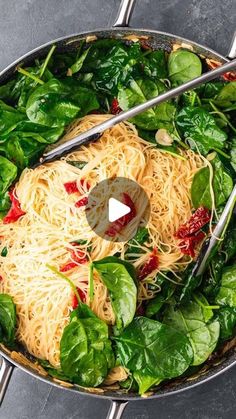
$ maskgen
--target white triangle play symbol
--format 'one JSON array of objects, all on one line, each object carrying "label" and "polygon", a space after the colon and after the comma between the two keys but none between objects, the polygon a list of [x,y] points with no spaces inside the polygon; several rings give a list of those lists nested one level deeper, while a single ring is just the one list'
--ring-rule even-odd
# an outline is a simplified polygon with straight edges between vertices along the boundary
[{"label": "white triangle play symbol", "polygon": [[119,219],[130,212],[131,211],[130,207],[126,205],[114,198],[110,198],[108,202],[108,216],[109,222],[113,222]]}]

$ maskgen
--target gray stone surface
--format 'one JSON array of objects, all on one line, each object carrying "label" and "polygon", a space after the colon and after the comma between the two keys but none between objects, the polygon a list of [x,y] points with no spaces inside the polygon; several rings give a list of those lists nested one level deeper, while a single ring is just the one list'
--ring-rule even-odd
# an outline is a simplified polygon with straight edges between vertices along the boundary
[{"label": "gray stone surface", "polygon": [[[0,69],[31,49],[43,43],[62,36],[81,31],[104,27],[111,25],[119,5],[120,0],[0,0]],[[227,53],[231,37],[236,27],[236,0],[138,0],[132,19],[132,26],[138,27],[152,28],[175,33],[205,44],[223,54]],[[105,418],[110,403],[69,393],[52,387],[33,378],[18,370],[15,370],[0,412],[0,419],[100,419]],[[207,383],[178,395],[155,401],[142,401],[138,403],[130,403],[124,413],[124,419],[225,419],[235,419],[236,399],[236,366],[227,372]]]}]

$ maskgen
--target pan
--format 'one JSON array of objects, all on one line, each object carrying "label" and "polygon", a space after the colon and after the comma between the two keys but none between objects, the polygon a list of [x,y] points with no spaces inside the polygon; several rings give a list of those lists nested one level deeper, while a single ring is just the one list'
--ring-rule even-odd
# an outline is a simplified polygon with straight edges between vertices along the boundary
[{"label": "pan", "polygon": [[[230,49],[226,57],[204,46],[181,37],[169,33],[145,29],[134,29],[129,27],[129,23],[136,0],[122,0],[120,6],[117,17],[111,29],[102,29],[89,32],[80,33],[54,40],[37,48],[23,56],[3,70],[0,74],[0,84],[8,80],[16,70],[17,65],[28,66],[37,58],[44,58],[52,45],[56,45],[59,52],[66,52],[76,49],[82,40],[91,41],[95,39],[108,38],[118,39],[134,37],[146,40],[155,49],[160,48],[170,51],[174,44],[181,45],[188,45],[194,52],[212,60],[216,60],[222,64],[236,57],[236,32],[234,35]],[[21,347],[12,352],[2,346],[0,350],[0,355],[2,359],[0,373],[0,403],[2,402],[14,367],[19,368],[32,376],[52,385],[58,387],[64,387],[64,391],[73,392],[79,394],[87,395],[92,398],[108,399],[112,402],[106,419],[120,419],[128,402],[133,401],[137,402],[144,399],[134,393],[125,393],[124,390],[98,389],[86,389],[73,385],[67,388],[66,383],[55,381],[52,377],[46,376],[39,368],[35,369],[34,359]],[[181,392],[201,384],[225,371],[236,364],[236,353],[234,349],[236,346],[236,337],[234,339],[226,343],[217,353],[213,355],[211,360],[206,363],[198,373],[193,376],[182,379],[175,380],[169,384],[164,385],[155,392],[149,395],[148,399],[156,399]]]}]

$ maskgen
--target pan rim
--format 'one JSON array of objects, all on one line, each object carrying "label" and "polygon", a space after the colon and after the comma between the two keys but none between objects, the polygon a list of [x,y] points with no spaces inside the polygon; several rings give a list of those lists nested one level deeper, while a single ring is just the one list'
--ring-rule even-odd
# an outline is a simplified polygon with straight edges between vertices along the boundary
[{"label": "pan rim", "polygon": [[113,27],[111,28],[101,28],[96,30],[77,33],[62,37],[57,38],[51,41],[49,41],[34,48],[9,64],[4,69],[0,71],[0,78],[7,72],[12,69],[20,62],[29,57],[33,54],[36,53],[45,48],[58,43],[62,41],[67,41],[85,36],[92,35],[92,36],[101,34],[105,32],[115,32],[113,33],[122,32],[134,32],[142,34],[147,33],[157,35],[161,35],[169,37],[178,39],[186,43],[190,43],[192,45],[205,50],[208,52],[214,54],[225,62],[230,60],[224,56],[216,51],[204,45],[181,36],[173,34],[168,32],[145,28],[120,27]]}]

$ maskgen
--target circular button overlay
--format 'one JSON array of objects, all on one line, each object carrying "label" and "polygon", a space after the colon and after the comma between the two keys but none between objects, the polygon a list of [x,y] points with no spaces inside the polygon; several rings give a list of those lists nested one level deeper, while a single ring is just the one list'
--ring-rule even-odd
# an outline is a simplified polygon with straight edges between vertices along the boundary
[{"label": "circular button overlay", "polygon": [[123,177],[118,177],[114,178],[109,178],[98,183],[90,192],[88,196],[88,202],[85,208],[86,215],[89,226],[97,235],[106,240],[116,242],[123,242],[132,239],[135,235],[139,226],[144,227],[148,222],[150,214],[150,204],[146,193],[140,185],[134,181]]}]

